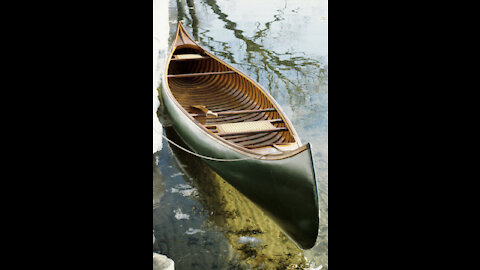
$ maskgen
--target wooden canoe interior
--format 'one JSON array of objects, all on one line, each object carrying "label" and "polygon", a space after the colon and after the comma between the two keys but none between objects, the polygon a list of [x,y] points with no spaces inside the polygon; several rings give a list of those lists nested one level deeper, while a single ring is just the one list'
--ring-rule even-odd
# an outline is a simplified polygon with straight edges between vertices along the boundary
[{"label": "wooden canoe interior", "polygon": [[167,76],[170,90],[177,101],[190,115],[210,132],[236,145],[260,154],[269,154],[292,150],[299,148],[282,116],[274,107],[271,102],[255,84],[241,75],[233,71],[227,66],[206,54],[201,47],[189,45],[176,47],[169,65]]}]

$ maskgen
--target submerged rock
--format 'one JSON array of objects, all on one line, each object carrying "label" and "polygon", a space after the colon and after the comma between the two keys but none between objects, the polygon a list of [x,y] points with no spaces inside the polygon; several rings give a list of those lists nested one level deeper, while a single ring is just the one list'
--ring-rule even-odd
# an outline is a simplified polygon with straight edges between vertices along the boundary
[{"label": "submerged rock", "polygon": [[257,247],[265,243],[260,239],[252,237],[241,236],[237,241],[240,244],[253,246],[251,247]]},{"label": "submerged rock", "polygon": [[174,261],[168,258],[167,256],[158,254],[157,253],[153,253],[153,270],[174,270]]},{"label": "submerged rock", "polygon": [[[155,253],[153,253],[153,270],[174,270],[174,261],[167,257],[167,256]],[[156,239],[155,240],[155,236],[153,233],[153,243],[155,243]]]}]

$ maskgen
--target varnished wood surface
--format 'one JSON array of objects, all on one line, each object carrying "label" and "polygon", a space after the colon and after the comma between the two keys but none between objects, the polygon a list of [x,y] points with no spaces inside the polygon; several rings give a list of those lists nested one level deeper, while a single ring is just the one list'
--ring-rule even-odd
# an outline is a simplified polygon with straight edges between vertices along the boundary
[{"label": "varnished wood surface", "polygon": [[[276,220],[280,227],[302,248],[311,248],[315,243],[318,232],[318,205],[313,157],[310,144],[301,145],[300,140],[291,123],[279,105],[263,87],[243,73],[196,44],[179,22],[177,32],[177,36],[169,58],[182,59],[182,61],[168,61],[163,78],[162,98],[174,126],[187,144],[197,153],[219,159],[237,159],[236,163],[205,160],[217,173]],[[201,73],[201,76],[171,76]]]},{"label": "varnished wood surface", "polygon": [[[254,150],[260,148],[270,147],[273,152],[277,151],[274,145],[289,144],[296,143],[295,133],[289,125],[289,121],[275,107],[271,100],[252,80],[233,70],[228,65],[212,57],[202,48],[188,35],[183,27],[179,24],[173,55],[168,64],[168,72],[167,76],[168,86],[173,96],[183,108],[189,114],[210,133],[224,139],[237,146],[245,149]],[[270,120],[274,127],[273,129],[253,131],[237,132],[229,134],[222,133],[216,129],[216,125],[231,123],[240,123],[261,121]],[[176,59],[176,55],[198,55],[198,57],[190,59]],[[218,117],[211,117],[214,113]],[[210,111],[207,116],[206,110]]]}]

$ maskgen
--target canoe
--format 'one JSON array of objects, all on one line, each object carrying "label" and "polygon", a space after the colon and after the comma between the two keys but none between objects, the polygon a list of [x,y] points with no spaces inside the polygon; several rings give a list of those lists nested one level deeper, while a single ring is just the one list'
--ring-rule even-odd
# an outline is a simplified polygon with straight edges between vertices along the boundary
[{"label": "canoe", "polygon": [[203,156],[205,161],[214,171],[258,206],[302,249],[308,249],[314,246],[317,238],[319,223],[318,193],[311,145],[302,143],[291,122],[275,100],[263,87],[243,73],[217,57],[196,43],[179,21],[176,34],[163,77],[162,98],[165,108],[175,130],[189,148],[199,156]]}]

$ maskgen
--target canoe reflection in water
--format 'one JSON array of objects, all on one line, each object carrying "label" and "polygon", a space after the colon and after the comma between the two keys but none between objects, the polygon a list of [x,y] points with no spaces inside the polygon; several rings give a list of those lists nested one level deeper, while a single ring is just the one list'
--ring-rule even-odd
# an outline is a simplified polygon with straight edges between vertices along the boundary
[{"label": "canoe reflection in water", "polygon": [[198,154],[216,159],[237,160],[236,162],[222,162],[211,160],[203,160],[220,176],[258,206],[302,249],[309,249],[314,246],[318,235],[319,221],[318,191],[310,144],[303,145],[292,124],[273,97],[256,82],[198,45],[190,36],[179,22],[176,36],[165,72],[162,90],[163,104],[174,128],[185,144]]},{"label": "canoe reflection in water", "polygon": [[155,156],[153,158],[153,209],[160,207],[160,202],[164,194],[165,190],[165,185],[164,180],[159,167],[156,165]]},{"label": "canoe reflection in water", "polygon": [[[253,269],[286,269],[307,268],[307,263],[302,250],[298,248],[264,212],[211,169],[200,159],[180,150],[176,146],[171,146],[174,156],[187,179],[195,179],[190,183],[198,192],[198,200],[208,215],[207,223],[203,225],[202,230],[207,231],[212,228],[223,233],[235,255],[231,255],[230,262],[239,265],[241,269]],[[168,138],[183,147],[188,149],[173,128],[166,128],[165,131]]]}]

